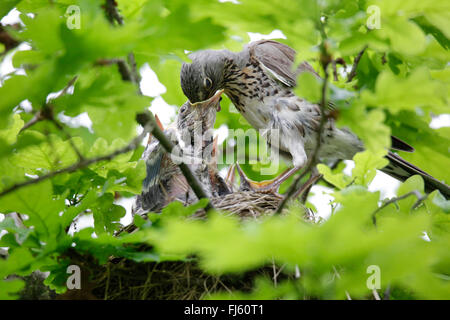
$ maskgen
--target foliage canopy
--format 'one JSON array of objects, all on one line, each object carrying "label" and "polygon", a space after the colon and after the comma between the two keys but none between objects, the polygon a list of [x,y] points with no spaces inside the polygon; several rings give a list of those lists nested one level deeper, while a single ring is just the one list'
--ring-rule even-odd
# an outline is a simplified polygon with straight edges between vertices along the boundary
[{"label": "foliage canopy", "polygon": [[[449,112],[450,72],[449,66],[450,2],[438,0],[415,1],[385,0],[375,1],[333,0],[321,1],[299,0],[273,1],[241,0],[237,3],[202,0],[117,0],[119,11],[124,19],[124,25],[112,25],[105,15],[104,0],[7,0],[0,3],[0,18],[15,8],[20,11],[21,25],[5,27],[7,34],[22,45],[15,51],[0,43],[0,59],[12,59],[13,66],[21,71],[2,77],[0,91],[0,193],[14,185],[76,164],[81,158],[93,158],[107,154],[124,146],[137,134],[136,112],[145,110],[154,98],[138,94],[135,84],[123,80],[113,59],[127,60],[130,52],[134,53],[138,69],[148,62],[166,88],[163,98],[170,104],[180,105],[186,100],[179,86],[179,70],[188,52],[207,48],[239,51],[249,40],[248,32],[267,34],[278,28],[285,36],[284,42],[298,51],[298,61],[307,60],[319,70],[319,44],[325,41],[330,55],[348,66],[337,65],[337,79],[332,79],[328,94],[338,107],[338,125],[350,127],[365,143],[367,150],[355,156],[355,166],[350,176],[343,172],[343,164],[334,169],[322,164],[318,169],[334,188],[331,219],[315,224],[303,222],[299,208],[291,206],[287,215],[243,222],[216,213],[206,221],[188,221],[183,218],[196,210],[202,203],[186,208],[174,202],[160,215],[150,214],[151,223],[134,218],[141,230],[129,235],[114,237],[126,212],[115,200],[115,196],[130,197],[140,193],[146,167],[140,159],[143,147],[12,191],[0,197],[0,211],[6,215],[0,223],[0,247],[9,247],[9,258],[0,261],[0,299],[14,299],[25,284],[21,279],[6,278],[11,275],[25,276],[36,270],[51,271],[45,283],[58,292],[65,292],[69,248],[94,257],[105,264],[110,256],[123,257],[139,262],[174,260],[183,261],[194,254],[204,271],[215,274],[240,274],[274,262],[287,273],[293,273],[297,265],[301,272],[301,277],[274,285],[271,279],[257,278],[253,292],[218,293],[204,298],[296,299],[301,298],[345,299],[347,293],[353,298],[372,298],[372,293],[366,285],[368,265],[380,266],[382,293],[389,287],[393,299],[450,299],[450,202],[436,191],[424,198],[423,182],[420,177],[412,177],[397,190],[398,201],[383,205],[389,200],[368,189],[377,169],[385,165],[384,157],[393,134],[413,145],[416,151],[403,157],[444,182],[450,184],[449,156],[450,132],[448,127],[430,128],[432,117]],[[72,118],[86,112],[92,122],[92,128],[55,125],[61,121],[45,119],[21,130],[37,114],[50,108],[55,120],[61,114]],[[231,129],[250,128],[225,97],[214,127],[226,125]],[[305,85],[295,89],[298,95],[312,99],[320,98],[320,84],[311,78],[298,80]],[[95,226],[69,233],[69,228],[79,215],[93,214]],[[71,4],[80,9],[80,28],[69,29],[68,20],[73,18],[67,10]],[[260,180],[261,163],[242,165],[251,179]],[[347,82],[347,75],[356,56],[366,45],[353,80]],[[28,219],[18,226],[10,214],[16,211]],[[57,95],[75,77],[75,82],[69,93]],[[144,252],[133,249],[144,242],[152,247]],[[369,28],[368,21],[378,17],[379,28]],[[379,17],[367,10],[372,4],[378,8]],[[246,153],[257,152],[257,146],[250,145]]]}]

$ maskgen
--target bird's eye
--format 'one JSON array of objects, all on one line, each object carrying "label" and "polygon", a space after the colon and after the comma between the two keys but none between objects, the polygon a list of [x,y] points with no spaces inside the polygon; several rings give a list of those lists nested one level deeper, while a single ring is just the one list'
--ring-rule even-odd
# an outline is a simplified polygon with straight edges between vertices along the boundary
[{"label": "bird's eye", "polygon": [[212,86],[212,80],[209,78],[207,76],[204,80],[204,87],[208,89],[210,89]]},{"label": "bird's eye", "polygon": [[187,109],[187,106],[185,105],[183,105],[180,109],[180,113],[184,113]]}]

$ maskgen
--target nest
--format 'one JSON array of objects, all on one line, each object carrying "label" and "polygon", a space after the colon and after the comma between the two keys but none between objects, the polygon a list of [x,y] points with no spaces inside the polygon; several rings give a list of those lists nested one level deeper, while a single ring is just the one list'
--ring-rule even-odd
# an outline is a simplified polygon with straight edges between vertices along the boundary
[{"label": "nest", "polygon": [[271,267],[264,268],[241,275],[214,275],[208,274],[201,270],[196,262],[181,262],[139,263],[128,260],[123,260],[116,264],[111,263],[102,270],[98,271],[93,278],[100,277],[91,293],[99,299],[120,300],[193,300],[204,299],[219,291],[231,292],[235,290],[250,292],[254,284],[254,278],[260,276],[270,277],[274,275]]},{"label": "nest", "polygon": [[[73,253],[71,259],[85,267],[89,266],[89,285],[85,285],[85,292],[78,290],[76,297],[70,294],[73,289],[58,298],[63,299],[96,299],[121,300],[126,299],[177,300],[208,298],[211,294],[221,291],[230,292],[236,290],[243,292],[250,292],[253,287],[255,277],[264,276],[278,281],[289,276],[280,272],[275,265],[272,265],[239,275],[212,275],[204,272],[198,265],[195,259],[185,262],[179,261],[153,262],[141,263],[121,258],[112,257],[106,265],[99,265],[90,257]],[[222,214],[239,216],[242,220],[249,219],[254,219],[273,214],[284,197],[278,194],[247,192],[235,192],[223,197],[211,199],[213,204]],[[190,217],[194,219],[206,219],[204,211],[200,211]],[[122,232],[133,232],[137,227],[130,225],[123,229]],[[305,209],[305,220],[311,220],[310,212]],[[151,249],[146,245],[139,246],[142,251]]]},{"label": "nest", "polygon": [[257,218],[266,215],[272,214],[277,209],[283,198],[282,196],[278,194],[243,191],[244,192],[235,192],[219,198],[213,198],[212,202],[215,208],[223,212],[228,215],[234,215],[243,218]]}]

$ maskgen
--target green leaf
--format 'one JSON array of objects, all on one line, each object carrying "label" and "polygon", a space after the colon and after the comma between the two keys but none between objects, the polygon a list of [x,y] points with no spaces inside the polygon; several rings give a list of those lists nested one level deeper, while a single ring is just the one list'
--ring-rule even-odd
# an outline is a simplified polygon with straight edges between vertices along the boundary
[{"label": "green leaf", "polygon": [[[0,223],[0,231],[3,230],[7,231],[8,233],[4,235],[1,239],[3,242],[6,241],[6,236],[8,235],[12,237],[13,242],[10,242],[17,246],[22,244],[27,238],[31,231],[30,229],[17,226],[13,218],[9,217],[7,217],[2,221]],[[17,239],[16,237],[17,234]]]},{"label": "green leaf", "polygon": [[345,169],[345,165],[342,161],[338,166],[337,168],[332,171],[331,168],[323,164],[318,164],[317,167],[318,171],[323,175],[325,180],[330,183],[337,187],[339,189],[343,189],[347,187],[352,181],[351,177],[350,177],[343,172],[344,167]]},{"label": "green leaf", "polygon": [[39,10],[37,15],[33,18],[24,14],[21,15],[21,19],[27,27],[23,32],[16,34],[24,41],[29,41],[32,47],[37,50],[41,51],[44,55],[49,56],[63,53],[63,44],[60,35],[60,27],[64,21],[61,17],[58,11],[51,8],[44,8]]},{"label": "green leaf", "polygon": [[4,0],[0,5],[0,18],[2,18],[4,16],[15,7],[15,5],[21,1],[22,0]]},{"label": "green leaf", "polygon": [[321,99],[321,89],[322,85],[320,80],[313,74],[308,72],[304,72],[299,75],[297,81],[298,85],[296,91],[299,96],[302,97],[311,102],[318,103]]},{"label": "green leaf", "polygon": [[393,74],[387,71],[382,72],[377,79],[376,84],[375,93],[365,90],[362,94],[362,100],[369,105],[387,108],[394,113],[404,110],[414,110],[419,107],[423,107],[438,114],[446,111],[448,107],[446,103],[447,97],[442,83],[432,80],[429,73],[426,68],[422,67],[415,70],[412,74],[405,78]]},{"label": "green leaf", "polygon": [[355,165],[352,171],[352,178],[355,183],[362,185],[367,186],[371,183],[374,178],[376,174],[376,170],[385,167],[389,162],[385,157],[384,159],[385,152],[379,152],[378,154],[374,154],[368,150],[366,151],[357,153],[353,158]]},{"label": "green leaf", "polygon": [[426,13],[425,16],[426,16],[428,21],[444,33],[447,38],[450,38],[450,29],[448,25],[448,22],[450,18],[449,9],[448,3],[447,6],[446,10],[434,10]]},{"label": "green leaf", "polygon": [[3,300],[11,300],[19,298],[17,293],[23,289],[25,285],[24,281],[20,279],[11,279],[9,280],[0,280],[0,299]]},{"label": "green leaf", "polygon": [[340,108],[340,118],[338,118],[338,124],[341,126],[348,126],[363,142],[365,148],[375,154],[382,152],[387,148],[390,147],[391,140],[390,135],[390,128],[384,124],[385,114],[379,109],[368,111],[360,103],[356,103],[350,108]]},{"label": "green leaf", "polygon": [[416,24],[412,22],[399,17],[390,17],[386,19],[383,19],[383,30],[387,35],[389,37],[391,46],[393,50],[403,54],[412,55],[421,53],[425,48],[426,41],[425,40],[425,36],[423,32]]},{"label": "green leaf", "polygon": [[126,213],[125,209],[122,206],[113,204],[114,198],[113,194],[107,193],[100,197],[92,208],[94,219],[94,227],[95,231],[98,235],[106,232],[111,233],[119,229],[120,225],[119,221]]},{"label": "green leaf", "polygon": [[[21,149],[20,151],[15,153],[11,158],[11,161],[16,165],[30,170],[30,173],[37,173],[42,170],[52,170],[65,167],[75,163],[78,158],[69,141],[64,141],[58,136],[52,134],[47,138],[39,132],[34,131],[33,133],[36,137],[35,141],[48,140],[36,145],[30,145]],[[77,137],[72,139],[73,143],[80,150],[82,150],[82,140]]]},{"label": "green leaf", "polygon": [[67,207],[62,216],[62,221],[61,223],[63,228],[65,228],[69,226],[76,217],[79,214],[83,212],[89,208],[97,199],[97,195],[95,191],[93,190],[89,190],[89,191],[83,198],[80,203],[75,206],[73,206]]},{"label": "green leaf", "polygon": [[149,106],[150,98],[138,95],[136,87],[132,83],[122,81],[115,67],[104,67],[90,70],[81,74],[75,85],[74,91],[74,95],[66,95],[58,99],[54,103],[60,111],[64,110],[65,114],[69,116],[76,116],[83,112],[87,112],[91,120],[95,136],[104,138],[109,142],[119,138],[126,140],[130,139],[136,136],[136,125],[135,116],[138,111],[142,111]]},{"label": "green leaf", "polygon": [[29,219],[23,222],[28,226],[33,226],[36,231],[40,236],[42,241],[48,241],[52,239],[56,240],[60,236],[62,231],[60,213],[64,208],[64,199],[54,199],[51,181],[47,180],[40,183],[30,185],[17,190],[0,198],[0,211],[5,213],[10,212],[17,212],[28,215]]}]

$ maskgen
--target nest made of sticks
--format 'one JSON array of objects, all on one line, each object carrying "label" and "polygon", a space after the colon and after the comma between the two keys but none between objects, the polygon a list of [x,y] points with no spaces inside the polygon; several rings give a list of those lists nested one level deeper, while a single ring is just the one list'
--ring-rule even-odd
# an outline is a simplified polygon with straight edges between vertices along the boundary
[{"label": "nest made of sticks", "polygon": [[277,209],[283,198],[281,195],[272,193],[265,193],[246,191],[236,192],[221,197],[213,198],[211,201],[215,208],[223,212],[224,214],[237,216],[241,218],[256,218],[273,213]]},{"label": "nest made of sticks", "polygon": [[[59,298],[64,299],[153,299],[157,300],[184,299],[198,299],[207,298],[212,294],[219,291],[230,292],[236,290],[244,292],[250,292],[254,285],[255,277],[262,276],[278,281],[282,279],[292,277],[292,275],[283,274],[277,266],[272,265],[239,275],[214,275],[206,273],[199,267],[195,259],[186,262],[180,261],[151,262],[141,263],[121,258],[117,259],[112,257],[106,265],[97,264],[90,258],[78,254],[75,260],[82,259],[84,266],[89,266],[89,282],[85,294],[78,292],[76,296],[70,295],[70,291]],[[282,200],[282,196],[278,194],[242,191],[238,191],[219,198],[215,198],[211,200],[215,208],[224,215],[234,215],[243,220],[256,219],[273,214]],[[200,211],[189,218],[198,219],[206,219],[205,211]],[[312,220],[311,212],[305,208],[304,220]],[[136,230],[136,226],[127,226],[122,232],[132,232]],[[149,246],[141,245],[140,250],[150,250]]]},{"label": "nest made of sticks", "polygon": [[[99,279],[91,293],[99,299],[120,300],[126,299],[139,300],[187,300],[208,298],[214,293],[223,291],[230,292],[237,290],[250,293],[254,285],[254,278],[261,276],[268,278],[274,277],[273,267],[261,268],[257,270],[240,275],[214,275],[206,273],[194,261],[188,262],[175,261],[171,262],[149,263],[139,263],[128,260],[123,260],[117,264],[109,264],[104,270],[100,270],[92,277]],[[276,276],[280,278],[286,278],[285,274]]]}]

